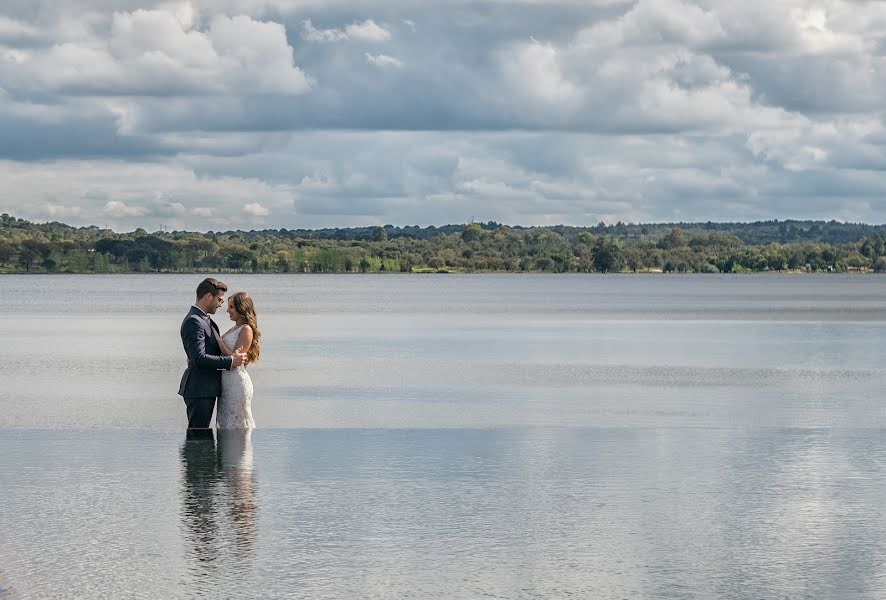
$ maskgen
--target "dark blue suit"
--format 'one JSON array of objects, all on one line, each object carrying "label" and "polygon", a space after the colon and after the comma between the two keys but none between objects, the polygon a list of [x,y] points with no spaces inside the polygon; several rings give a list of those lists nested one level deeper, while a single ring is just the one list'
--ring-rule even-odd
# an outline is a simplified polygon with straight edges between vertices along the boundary
[{"label": "dark blue suit", "polygon": [[216,401],[221,391],[221,377],[220,370],[230,370],[232,365],[232,357],[220,355],[221,351],[213,333],[218,328],[210,318],[196,307],[192,307],[182,323],[180,331],[183,346],[188,358],[188,366],[182,377],[178,394],[183,396],[187,409],[189,428],[209,428]]}]

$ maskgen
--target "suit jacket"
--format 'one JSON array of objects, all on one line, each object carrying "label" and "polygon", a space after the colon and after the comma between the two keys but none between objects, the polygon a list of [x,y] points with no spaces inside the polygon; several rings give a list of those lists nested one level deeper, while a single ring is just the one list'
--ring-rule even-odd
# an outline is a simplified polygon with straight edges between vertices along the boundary
[{"label": "suit jacket", "polygon": [[232,365],[232,356],[220,356],[221,352],[212,330],[218,331],[217,326],[210,318],[193,306],[183,321],[180,330],[181,339],[188,359],[188,366],[182,377],[178,393],[184,397],[218,397],[221,389],[221,377],[220,370],[230,370]]}]

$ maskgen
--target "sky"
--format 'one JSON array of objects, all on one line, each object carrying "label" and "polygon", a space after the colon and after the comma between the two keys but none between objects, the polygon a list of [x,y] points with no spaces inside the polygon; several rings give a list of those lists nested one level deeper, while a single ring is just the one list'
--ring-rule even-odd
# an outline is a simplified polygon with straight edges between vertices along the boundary
[{"label": "sky", "polygon": [[797,0],[578,0],[202,0],[150,3],[121,0],[1,0],[0,13],[0,211],[22,218],[130,230],[207,230],[448,224],[490,220],[516,225],[816,219],[886,223],[886,1]]}]

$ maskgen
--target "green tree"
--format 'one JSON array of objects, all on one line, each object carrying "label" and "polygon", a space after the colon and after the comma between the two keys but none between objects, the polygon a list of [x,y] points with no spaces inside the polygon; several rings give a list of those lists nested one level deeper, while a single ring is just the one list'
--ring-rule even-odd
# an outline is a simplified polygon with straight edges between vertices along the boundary
[{"label": "green tree", "polygon": [[473,242],[481,239],[483,235],[483,230],[479,224],[475,223],[466,224],[462,233],[462,240],[467,243]]},{"label": "green tree", "polygon": [[32,265],[33,267],[39,258],[38,254],[29,248],[23,246],[18,253],[18,260],[19,264],[26,272],[30,272]]},{"label": "green tree", "polygon": [[6,242],[0,241],[0,265],[8,264],[15,255],[15,252],[12,245]]},{"label": "green tree", "polygon": [[593,253],[593,264],[596,270],[603,273],[620,271],[622,267],[623,259],[620,246],[616,241],[599,238],[594,242]]},{"label": "green tree", "polygon": [[843,259],[843,263],[848,267],[855,269],[863,269],[871,266],[871,260],[859,252],[852,252]]},{"label": "green tree", "polygon": [[371,239],[375,242],[384,242],[388,240],[388,235],[385,227],[378,226],[373,228]]},{"label": "green tree", "polygon": [[672,228],[671,231],[660,240],[658,246],[663,249],[671,249],[680,248],[688,245],[688,241],[684,232],[679,228]]},{"label": "green tree", "polygon": [[276,253],[276,269],[280,272],[285,273],[289,273],[292,268],[292,264],[289,252],[281,250]]},{"label": "green tree", "polygon": [[886,226],[825,222],[698,223],[684,226],[618,223],[587,228],[565,226],[513,228],[493,223],[421,228],[417,226],[318,230],[281,230],[217,232],[147,232],[142,229],[123,234],[93,227],[74,228],[60,223],[38,224],[8,216],[0,218],[0,263],[4,271],[56,270],[70,272],[181,271],[187,272],[232,269],[257,272],[337,272],[358,270],[369,271],[406,271],[429,268],[486,271],[546,270],[550,272],[657,269],[692,272],[707,271],[737,272],[786,269],[839,270],[877,266],[880,257],[886,258]]}]

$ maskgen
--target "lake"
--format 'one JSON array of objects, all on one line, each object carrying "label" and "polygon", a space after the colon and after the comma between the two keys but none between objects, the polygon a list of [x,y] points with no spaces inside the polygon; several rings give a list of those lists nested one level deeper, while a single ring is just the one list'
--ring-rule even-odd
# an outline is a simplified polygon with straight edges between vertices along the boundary
[{"label": "lake", "polygon": [[[178,333],[200,275],[1,276],[0,303],[4,342],[0,349],[0,599],[112,597],[397,598],[884,598],[886,594],[886,415],[880,398],[886,388],[886,278],[876,276],[290,275],[220,275],[232,291],[248,290],[254,298],[263,335],[262,360],[249,368],[255,385],[255,432],[186,440],[183,401],[175,394],[185,360]],[[230,325],[226,314],[214,316],[223,331]]]}]

